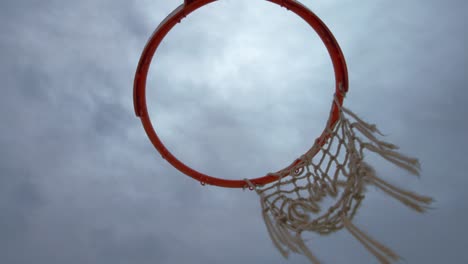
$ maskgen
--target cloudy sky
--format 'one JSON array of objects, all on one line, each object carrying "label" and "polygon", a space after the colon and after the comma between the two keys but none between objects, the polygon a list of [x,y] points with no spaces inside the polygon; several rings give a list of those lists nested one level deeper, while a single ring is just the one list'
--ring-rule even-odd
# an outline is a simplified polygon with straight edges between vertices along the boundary
[{"label": "cloudy sky", "polygon": [[[0,263],[10,264],[43,263],[138,263],[285,263],[270,241],[262,220],[257,196],[253,192],[204,186],[181,174],[160,158],[148,140],[139,120],[133,113],[132,89],[134,73],[141,51],[155,27],[183,1],[157,0],[124,1],[120,0],[44,1],[4,0],[0,2],[0,76],[1,80],[0,115]],[[422,178],[418,179],[375,159],[381,178],[436,198],[435,209],[424,215],[417,214],[371,187],[356,219],[358,225],[402,255],[405,263],[467,263],[468,223],[467,124],[468,40],[467,1],[347,0],[320,1],[304,0],[305,4],[325,21],[339,42],[347,60],[350,80],[350,90],[345,104],[367,120],[378,123],[390,141],[401,145],[403,151],[420,158],[423,168]],[[221,0],[189,16],[170,33],[157,51],[149,76],[148,101],[151,117],[168,148],[190,166],[215,176],[232,179],[255,177],[282,168],[307,149],[324,126],[333,92],[333,72],[326,50],[312,30],[290,12],[262,0]],[[377,262],[346,231],[324,238],[311,235],[309,244],[325,263],[373,263]],[[307,263],[305,257],[292,255],[287,263]]]}]

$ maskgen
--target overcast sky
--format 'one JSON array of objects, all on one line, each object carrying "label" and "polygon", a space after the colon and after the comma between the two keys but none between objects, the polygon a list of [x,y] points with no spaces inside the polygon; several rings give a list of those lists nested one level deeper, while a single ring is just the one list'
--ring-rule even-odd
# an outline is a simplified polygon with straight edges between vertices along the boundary
[{"label": "overcast sky", "polygon": [[[0,125],[0,263],[11,264],[95,263],[104,264],[127,263],[145,264],[198,263],[286,263],[271,243],[261,218],[258,198],[254,192],[205,186],[181,174],[160,158],[148,140],[139,120],[133,113],[132,89],[134,73],[143,47],[156,26],[183,1],[157,0],[126,1],[122,0],[43,1],[1,0],[0,5]],[[466,248],[468,241],[468,178],[466,167],[468,161],[467,54],[468,2],[464,0],[430,1],[414,0],[302,1],[329,26],[340,44],[348,63],[350,88],[345,104],[367,120],[378,124],[389,141],[399,144],[403,152],[419,157],[424,168],[420,180],[377,159],[373,160],[381,177],[393,183],[436,198],[435,209],[424,215],[417,214],[371,187],[356,219],[356,224],[403,256],[403,263],[468,263]],[[332,66],[325,49],[312,29],[290,12],[262,0],[222,0],[197,11],[172,30],[155,54],[148,82],[148,104],[155,127],[171,151],[194,168],[219,177],[234,179],[259,176],[283,167],[308,149],[325,124],[334,87]],[[376,263],[374,259],[346,230],[324,238],[310,235],[309,245],[324,263]],[[308,263],[303,256],[292,255],[287,263]]]}]

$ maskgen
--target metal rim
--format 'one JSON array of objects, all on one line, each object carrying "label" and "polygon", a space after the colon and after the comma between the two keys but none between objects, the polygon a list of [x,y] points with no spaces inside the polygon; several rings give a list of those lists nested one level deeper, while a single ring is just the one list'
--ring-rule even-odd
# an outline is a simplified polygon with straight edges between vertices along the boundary
[{"label": "metal rim", "polygon": [[[151,61],[159,45],[170,30],[185,17],[199,8],[218,0],[185,0],[183,4],[178,7],[161,22],[148,41],[143,51],[135,74],[134,85],[134,106],[136,115],[140,118],[144,128],[151,142],[161,155],[165,159],[172,165],[183,173],[199,181],[202,185],[206,184],[230,188],[245,188],[247,185],[245,180],[231,180],[213,177],[195,170],[191,168],[176,158],[165,146],[156,133],[149,117],[146,101],[146,84],[147,76]],[[333,63],[336,87],[335,88],[335,96],[337,104],[333,98],[333,101],[330,116],[325,128],[320,137],[315,140],[315,144],[323,145],[329,137],[327,130],[333,129],[340,116],[339,107],[342,105],[345,94],[348,90],[348,80],[347,69],[345,59],[339,46],[333,35],[327,27],[315,14],[302,4],[294,0],[266,0],[284,7],[293,12],[309,24],[319,36],[326,47]],[[264,185],[276,181],[280,177],[270,174],[261,177],[248,180],[254,185]],[[297,159],[288,166],[277,173],[282,174],[289,174],[290,170],[300,163],[301,159]]]}]

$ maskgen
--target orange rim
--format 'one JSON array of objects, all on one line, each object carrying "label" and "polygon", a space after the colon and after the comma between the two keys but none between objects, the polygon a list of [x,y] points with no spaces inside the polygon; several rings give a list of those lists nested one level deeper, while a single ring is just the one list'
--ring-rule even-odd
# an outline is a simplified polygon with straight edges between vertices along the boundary
[{"label": "orange rim", "polygon": [[[203,185],[208,184],[222,187],[235,188],[246,188],[246,180],[231,180],[218,178],[204,174],[191,168],[179,160],[167,149],[158,136],[152,125],[147,109],[146,98],[146,84],[148,71],[153,57],[160,43],[171,29],[184,18],[194,11],[203,6],[216,1],[217,0],[185,0],[184,3],[177,8],[167,17],[161,23],[154,32],[147,43],[142,53],[136,72],[134,82],[134,106],[136,115],[140,118],[144,128],[151,142],[161,155],[165,159],[172,165],[183,173],[199,181]],[[312,27],[322,40],[327,49],[333,64],[336,84],[335,93],[336,100],[341,107],[345,94],[348,90],[348,80],[347,69],[345,59],[339,46],[333,35],[324,23],[311,11],[308,8],[294,0],[267,0],[284,7],[293,12],[304,20]],[[333,100],[331,112],[329,119],[325,128],[320,137],[316,139],[315,144],[323,145],[329,137],[327,131],[329,129],[333,129],[340,117],[339,107]],[[280,177],[270,174],[259,178],[249,179],[250,182],[255,185],[264,185],[276,181]],[[277,173],[281,175],[289,174],[290,170],[300,163],[301,159],[297,159],[291,164]]]}]

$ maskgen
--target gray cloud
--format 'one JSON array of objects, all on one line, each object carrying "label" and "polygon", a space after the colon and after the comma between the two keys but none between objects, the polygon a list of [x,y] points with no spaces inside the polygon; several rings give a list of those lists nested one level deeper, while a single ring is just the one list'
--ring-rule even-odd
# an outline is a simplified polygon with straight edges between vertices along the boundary
[{"label": "gray cloud", "polygon": [[[0,74],[3,84],[0,108],[0,263],[286,263],[272,246],[262,221],[256,195],[252,192],[204,187],[176,171],[153,149],[133,111],[132,98],[133,74],[145,42],[159,22],[180,3],[169,1],[91,1],[67,2],[50,0],[37,3],[30,1],[5,1],[0,3]],[[264,2],[224,0],[213,4],[188,17],[171,32],[158,50],[150,72],[148,102],[155,127],[172,152],[197,169],[220,177],[233,178],[254,177],[283,167],[307,149],[323,128],[333,92],[333,72],[325,48],[307,25],[285,10]],[[403,151],[418,156],[423,164],[423,178],[415,179],[371,156],[383,177],[395,183],[436,197],[435,209],[424,215],[418,215],[371,188],[356,220],[359,225],[400,253],[408,263],[468,262],[462,248],[468,234],[461,226],[467,220],[464,163],[467,159],[466,91],[467,76],[466,1],[322,1],[305,3],[325,21],[337,38],[347,59],[351,85],[346,105],[370,121],[376,122],[391,140],[401,145]],[[326,263],[370,263],[374,261],[348,233],[340,232],[327,238],[310,235],[312,248]],[[307,263],[303,257],[293,255],[287,263]]]}]

